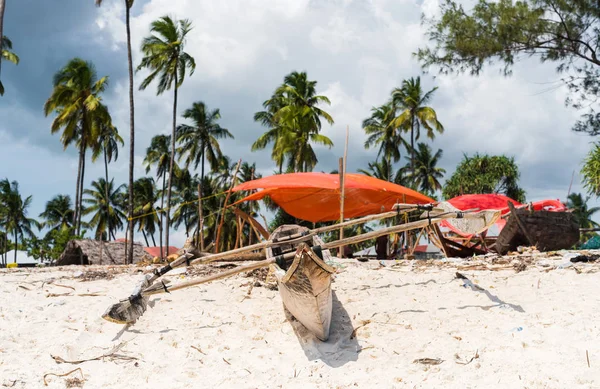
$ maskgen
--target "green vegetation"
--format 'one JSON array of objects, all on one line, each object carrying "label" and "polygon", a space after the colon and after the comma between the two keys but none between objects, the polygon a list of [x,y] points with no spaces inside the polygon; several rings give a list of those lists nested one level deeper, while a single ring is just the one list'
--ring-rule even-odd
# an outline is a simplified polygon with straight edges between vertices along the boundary
[{"label": "green vegetation", "polygon": [[456,168],[455,173],[447,180],[443,189],[443,195],[445,199],[449,199],[453,197],[465,194],[501,194],[520,202],[525,202],[525,191],[517,185],[520,175],[519,170],[513,158],[509,158],[505,156],[497,156],[481,155],[477,153],[472,157],[465,155],[463,159]]}]

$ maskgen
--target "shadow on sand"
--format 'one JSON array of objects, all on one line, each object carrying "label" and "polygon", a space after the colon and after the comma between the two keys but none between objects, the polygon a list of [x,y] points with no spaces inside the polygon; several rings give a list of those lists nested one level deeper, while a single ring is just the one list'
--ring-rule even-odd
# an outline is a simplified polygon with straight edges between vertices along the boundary
[{"label": "shadow on sand", "polygon": [[322,342],[310,332],[284,308],[285,314],[288,321],[291,325],[305,354],[309,360],[320,360],[329,366],[336,368],[344,365],[349,362],[357,360],[361,348],[356,337],[351,337],[353,330],[353,325],[347,311],[346,311],[337,297],[335,290],[332,293],[332,319],[329,338],[326,342]]},{"label": "shadow on sand", "polygon": [[495,304],[486,306],[478,305],[468,305],[457,307],[457,309],[475,308],[479,308],[486,311],[492,308],[497,307],[507,309],[511,309],[517,312],[524,313],[526,312],[521,306],[516,304],[508,303],[502,300],[497,296],[492,294],[487,290],[473,283],[473,282],[463,275],[459,277],[463,282],[463,287],[468,288],[476,292],[485,294],[487,298]]}]

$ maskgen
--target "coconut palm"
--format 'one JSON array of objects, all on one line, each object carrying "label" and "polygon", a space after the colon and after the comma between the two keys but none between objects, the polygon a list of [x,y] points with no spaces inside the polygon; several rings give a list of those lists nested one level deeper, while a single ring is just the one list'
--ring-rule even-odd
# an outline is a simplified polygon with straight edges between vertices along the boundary
[{"label": "coconut palm", "polygon": [[381,159],[383,160],[368,163],[368,169],[358,169],[358,173],[359,172],[368,176],[391,182],[396,184],[406,186],[408,182],[401,169],[397,171],[394,171],[394,166],[390,164],[385,159]]},{"label": "coconut palm", "polygon": [[217,139],[230,138],[234,138],[232,134],[226,129],[221,127],[217,122],[221,117],[219,109],[209,110],[202,101],[194,102],[192,107],[186,110],[183,115],[184,118],[192,121],[193,125],[182,124],[177,127],[177,141],[182,144],[178,151],[182,158],[185,156],[185,167],[188,168],[193,164],[194,168],[201,166],[201,180],[203,180],[205,173],[205,158],[209,163],[212,171],[217,170],[219,159],[222,155],[222,153]]},{"label": "coconut palm", "polygon": [[[96,229],[94,235],[96,240],[105,240],[112,236],[115,240],[115,232],[123,228],[123,221],[126,217],[123,211],[123,199],[126,199],[123,195],[124,184],[115,188],[112,178],[108,183],[102,177],[96,181],[92,181],[91,188],[84,190],[84,194],[89,197],[83,199],[84,203],[88,204],[83,212],[84,215],[93,214],[89,224],[90,227]],[[108,234],[104,235],[107,230]],[[108,198],[105,194],[108,193]],[[110,224],[110,229],[107,228]]]},{"label": "coconut palm", "polygon": [[32,227],[40,228],[39,224],[36,220],[27,217],[28,209],[31,206],[32,196],[23,199],[19,191],[19,185],[17,181],[10,182],[7,178],[0,181],[0,215],[2,215],[2,224],[7,233],[12,233],[14,238],[15,251],[14,258],[14,263],[16,263],[16,253],[20,237],[21,241],[25,237],[34,238]]},{"label": "coconut palm", "polygon": [[[129,86],[130,123],[130,139],[129,172],[128,197],[128,216],[131,218],[133,214],[133,208],[134,200],[133,196],[134,178],[134,145],[135,141],[134,102],[134,96],[133,87],[134,83],[133,76],[133,65],[131,43],[130,16],[130,11],[134,3],[134,0],[125,0],[125,12],[128,64]],[[133,262],[133,226],[131,223],[129,230],[129,239],[128,260],[129,264]],[[97,7],[101,5],[104,0],[95,0]]]},{"label": "coconut palm", "polygon": [[[94,145],[92,155],[92,162],[95,162],[101,153],[103,154],[105,167],[105,182],[109,182],[108,167],[108,163],[118,159],[119,142],[123,147],[124,143],[117,130],[112,124],[99,123],[100,131],[98,138],[98,142]],[[110,240],[110,236],[108,236],[108,230],[110,230],[110,225],[107,225],[107,232],[108,240]],[[104,186],[107,191],[109,186]],[[106,192],[106,198],[110,195]]]},{"label": "coconut palm", "polygon": [[156,165],[156,174],[158,179],[162,179],[162,189],[160,192],[161,199],[160,210],[159,235],[159,244],[162,258],[163,239],[162,235],[164,223],[163,224],[164,196],[166,189],[166,177],[169,170],[170,159],[172,155],[170,151],[171,136],[165,135],[157,135],[152,138],[150,146],[146,149],[146,155],[144,160],[144,164],[146,168],[146,173],[150,172],[152,166]]},{"label": "coconut palm", "polygon": [[437,191],[442,189],[442,185],[439,181],[446,172],[443,168],[437,166],[442,156],[443,152],[440,148],[434,155],[431,149],[426,143],[420,143],[417,145],[418,149],[414,154],[414,171],[411,167],[411,158],[407,158],[408,162],[404,169],[407,172],[406,179],[413,184],[414,188],[430,196],[431,196]]},{"label": "coconut palm", "polygon": [[[188,54],[184,50],[187,35],[192,29],[190,20],[175,21],[168,16],[164,16],[151,24],[151,35],[144,39],[140,50],[145,54],[137,70],[147,68],[152,72],[140,85],[141,91],[148,86],[159,76],[157,95],[161,94],[166,90],[170,90],[174,85],[171,150],[173,150],[170,160],[169,175],[169,181],[167,189],[167,204],[171,204],[171,191],[174,166],[176,131],[177,101],[177,92],[184,80],[188,69],[191,77],[195,69],[195,59]],[[170,210],[166,209],[165,244],[169,247],[169,234]]]},{"label": "coconut palm", "polygon": [[401,113],[392,121],[392,125],[396,128],[403,128],[409,130],[411,134],[410,150],[411,152],[411,170],[414,171],[414,163],[415,155],[414,142],[419,139],[421,126],[427,130],[427,137],[431,139],[435,139],[435,131],[442,133],[444,129],[442,125],[438,120],[437,115],[434,109],[426,105],[431,99],[437,87],[425,93],[421,89],[420,77],[404,80],[401,88],[396,88],[392,93],[392,103],[401,109]]},{"label": "coconut palm", "polygon": [[322,126],[321,119],[325,120],[330,124],[334,123],[333,118],[326,112],[317,106],[321,104],[330,104],[329,98],[316,93],[316,81],[309,81],[306,72],[298,72],[294,71],[284,77],[284,83],[276,90],[271,99],[262,104],[267,111],[256,112],[254,119],[270,129],[266,133],[259,137],[252,146],[252,151],[264,149],[269,143],[273,143],[272,158],[278,163],[281,174],[283,162],[287,157],[288,170],[299,171],[312,171],[318,162],[312,144],[319,144],[332,147],[333,143],[330,139],[320,133]]},{"label": "coconut palm", "polygon": [[379,149],[377,158],[384,158],[389,167],[392,162],[399,162],[401,155],[400,150],[401,146],[407,147],[407,142],[403,139],[399,130],[391,124],[395,117],[396,108],[390,101],[382,106],[372,108],[370,117],[364,120],[362,124],[364,130],[368,137],[363,146],[367,149],[373,146],[379,145]]},{"label": "coconut palm", "polygon": [[155,184],[154,179],[150,177],[142,177],[134,182],[134,191],[135,195],[134,200],[134,222],[138,227],[138,231],[141,231],[148,247],[149,245],[147,236],[150,235],[154,246],[156,246],[154,235],[156,231],[156,226],[159,221],[157,214],[157,210],[155,206],[158,200],[158,193]]},{"label": "coconut palm", "polygon": [[42,226],[50,229],[50,231],[57,231],[66,230],[72,227],[73,216],[74,212],[72,206],[71,196],[59,194],[54,197],[46,203],[45,210],[38,216],[44,219]]},{"label": "coconut palm", "polygon": [[596,207],[588,208],[588,202],[590,198],[589,196],[584,199],[581,193],[572,193],[568,196],[567,207],[573,209],[573,213],[581,229],[582,228],[595,228],[600,226],[596,221],[592,220],[593,215],[600,211],[600,207]]},{"label": "coconut palm", "polygon": [[190,231],[194,229],[198,224],[199,219],[197,202],[198,198],[197,186],[200,182],[198,177],[190,174],[189,169],[177,169],[174,177],[173,184],[176,202],[178,205],[173,214],[173,226],[178,229],[183,223],[187,237],[189,237]]},{"label": "coconut palm", "polygon": [[[17,66],[19,62],[19,58],[12,50],[12,43],[8,37],[2,35],[2,16],[4,7],[3,4],[4,0],[0,0],[0,70],[1,68],[1,61],[6,60],[15,64]],[[0,79],[0,96],[4,95],[4,87]]]},{"label": "coconut palm", "polygon": [[85,156],[87,148],[94,147],[97,142],[102,126],[112,126],[112,121],[106,106],[102,104],[101,94],[105,91],[108,84],[108,77],[98,78],[93,64],[78,58],[74,58],[68,62],[66,66],[57,72],[54,76],[52,93],[44,106],[45,116],[56,112],[56,116],[51,125],[51,133],[54,134],[62,128],[61,141],[65,149],[74,142],[79,150],[79,160],[75,202],[74,222],[76,234],[80,234],[81,220],[81,205],[85,168]]}]

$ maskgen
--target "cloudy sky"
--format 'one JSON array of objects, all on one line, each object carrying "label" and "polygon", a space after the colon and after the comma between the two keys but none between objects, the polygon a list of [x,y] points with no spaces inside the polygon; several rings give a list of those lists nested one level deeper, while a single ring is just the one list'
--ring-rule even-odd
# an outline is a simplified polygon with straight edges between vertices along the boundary
[{"label": "cloudy sky", "polygon": [[[566,90],[551,65],[542,65],[535,59],[519,61],[511,78],[501,76],[498,68],[488,68],[480,77],[424,75],[411,53],[428,43],[419,17],[437,12],[437,0],[136,0],[132,12],[133,59],[136,66],[140,60],[139,46],[152,21],[166,14],[179,18],[189,18],[194,25],[185,50],[196,58],[197,70],[180,89],[179,112],[201,99],[211,108],[220,108],[223,125],[234,134],[235,140],[223,142],[223,151],[232,158],[256,163],[263,174],[270,174],[275,167],[267,152],[251,153],[250,145],[264,130],[251,117],[290,71],[307,71],[310,79],[318,81],[318,92],[329,97],[332,103],[327,109],[336,122],[322,131],[335,142],[334,149],[318,148],[318,171],[329,171],[337,167],[337,159],[342,155],[346,125],[350,128],[348,171],[355,171],[376,158],[376,151],[363,149],[365,136],[360,123],[369,115],[371,107],[384,103],[392,90],[404,79],[421,75],[425,88],[439,87],[431,103],[445,127],[445,133],[430,143],[434,149],[444,149],[442,165],[450,176],[463,155],[478,152],[514,156],[522,172],[521,184],[532,201],[548,198],[565,199],[574,172],[572,191],[581,191],[579,169],[593,139],[569,130],[580,113],[564,105]],[[2,78],[7,93],[0,100],[0,176],[19,181],[22,194],[34,196],[30,215],[35,216],[42,212],[46,201],[60,192],[74,196],[77,164],[75,149],[63,150],[58,135],[50,135],[51,118],[44,117],[43,106],[51,91],[52,75],[75,56],[94,62],[100,76],[109,75],[110,86],[104,98],[127,145],[129,132],[124,13],[123,0],[105,0],[101,8],[94,7],[94,0],[63,0],[59,1],[7,0],[4,32],[11,40],[22,62],[17,66],[3,63]],[[136,91],[136,178],[143,174],[142,159],[152,135],[170,133],[172,94],[157,96],[153,85],[145,91]],[[127,150],[123,149],[120,159],[109,167],[117,182],[127,182]],[[86,184],[104,175],[102,163],[86,165]],[[172,240],[175,245],[183,244],[184,234],[176,231]],[[136,86],[145,75],[141,72],[136,75]]]}]

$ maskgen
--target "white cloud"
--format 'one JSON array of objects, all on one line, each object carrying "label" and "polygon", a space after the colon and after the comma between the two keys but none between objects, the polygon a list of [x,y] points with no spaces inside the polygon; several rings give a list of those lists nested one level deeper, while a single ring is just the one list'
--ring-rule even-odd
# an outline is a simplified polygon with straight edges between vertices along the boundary
[{"label": "white cloud", "polygon": [[[411,54],[426,43],[424,27],[420,25],[421,11],[430,17],[438,12],[440,0],[368,0],[334,0],[325,2],[305,0],[234,0],[223,2],[208,0],[152,0],[136,3],[131,21],[135,66],[140,60],[139,46],[153,20],[167,14],[192,20],[194,26],[185,49],[196,58],[197,69],[179,91],[179,113],[199,99],[211,107],[221,109],[223,125],[231,130],[237,139],[223,142],[223,150],[234,160],[256,161],[260,172],[270,174],[275,168],[269,157],[270,150],[251,154],[250,145],[264,129],[252,121],[252,117],[288,72],[306,70],[310,78],[318,81],[318,92],[329,97],[333,105],[324,108],[335,118],[335,126],[324,125],[323,133],[334,140],[334,149],[317,148],[320,162],[316,169],[326,171],[337,168],[337,158],[342,155],[346,126],[350,126],[349,169],[356,170],[375,158],[377,150],[365,150],[361,123],[370,113],[370,109],[385,102],[393,88],[399,86],[403,79],[420,75],[420,67]],[[514,155],[522,170],[522,184],[532,199],[565,197],[573,170],[579,171],[581,161],[589,149],[589,139],[569,130],[579,113],[564,107],[565,88],[540,93],[548,86],[539,84],[558,79],[552,67],[533,61],[523,61],[517,65],[513,78],[503,78],[492,67],[477,78],[466,76],[421,77],[424,88],[439,87],[431,103],[446,128],[445,134],[437,137],[432,147],[444,149],[443,167],[451,174],[464,153],[482,152]],[[156,97],[156,85],[151,85],[145,92],[136,89],[147,73],[143,71],[135,74],[136,132],[136,177],[143,175],[142,158],[153,135],[171,132],[172,91]],[[22,185],[41,198],[46,193],[41,185],[26,182],[42,182],[68,192],[75,184],[76,158],[65,155],[57,156],[39,147],[32,158],[40,164],[20,161],[30,170]],[[106,99],[116,123],[126,143],[118,161],[110,167],[117,181],[127,182],[129,125],[128,79],[111,78],[111,87]],[[126,67],[124,13],[122,3],[106,1],[98,11],[97,23],[88,28],[98,31],[98,39],[109,49],[118,48],[113,59]],[[1,107],[0,131],[9,132],[8,122],[25,121],[28,126],[48,128],[49,119],[35,118],[20,107]],[[2,162],[18,160],[18,153],[29,155],[26,144],[2,138]],[[101,176],[101,166],[90,165],[89,177]],[[581,189],[577,173],[572,191]],[[172,239],[181,245],[180,232]]]}]

